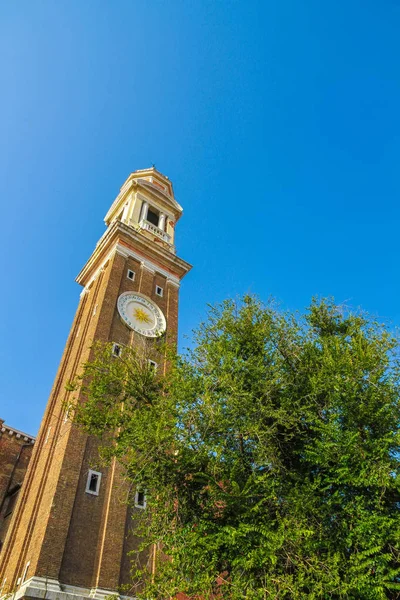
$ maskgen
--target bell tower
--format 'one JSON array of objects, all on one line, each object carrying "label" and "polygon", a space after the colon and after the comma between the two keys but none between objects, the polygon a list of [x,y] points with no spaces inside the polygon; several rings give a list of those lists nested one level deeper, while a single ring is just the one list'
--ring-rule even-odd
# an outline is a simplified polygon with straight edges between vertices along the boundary
[{"label": "bell tower", "polygon": [[125,182],[105,218],[107,228],[89,259],[77,277],[77,281],[83,288],[77,310],[45,412],[29,466],[18,499],[0,556],[0,597],[12,591],[16,598],[47,598],[51,600],[71,600],[70,596],[102,599],[116,592],[121,585],[129,582],[130,559],[127,554],[136,544],[132,530],[132,511],[143,509],[143,498],[138,498],[136,510],[124,502],[122,479],[118,464],[114,463],[109,468],[94,467],[98,456],[98,442],[70,422],[66,409],[69,398],[66,386],[80,371],[81,365],[92,358],[93,341],[113,342],[113,351],[118,355],[126,345],[137,344],[165,332],[167,340],[176,342],[178,321],[178,296],[180,281],[192,267],[175,254],[175,226],[183,211],[175,199],[171,182],[154,168],[133,172]]}]

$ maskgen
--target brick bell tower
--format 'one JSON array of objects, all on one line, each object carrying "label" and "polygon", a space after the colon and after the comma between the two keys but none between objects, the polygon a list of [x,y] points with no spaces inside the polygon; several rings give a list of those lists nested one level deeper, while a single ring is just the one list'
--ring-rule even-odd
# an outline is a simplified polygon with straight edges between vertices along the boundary
[{"label": "brick bell tower", "polygon": [[125,182],[105,218],[107,229],[76,280],[83,287],[79,304],[42,422],[32,458],[28,468],[0,556],[0,597],[12,591],[16,598],[47,598],[51,600],[71,600],[71,596],[103,599],[116,591],[120,585],[128,583],[131,558],[126,555],[136,545],[132,529],[132,512],[143,507],[143,498],[137,498],[137,508],[129,508],[122,498],[124,488],[118,464],[93,471],[98,455],[98,441],[85,434],[69,421],[66,406],[68,399],[66,384],[78,374],[82,363],[91,359],[93,340],[114,342],[114,352],[118,355],[124,345],[143,343],[165,331],[168,341],[177,340],[179,282],[192,267],[176,255],[174,243],[175,225],[183,210],[175,199],[171,182],[154,168],[133,172]]}]

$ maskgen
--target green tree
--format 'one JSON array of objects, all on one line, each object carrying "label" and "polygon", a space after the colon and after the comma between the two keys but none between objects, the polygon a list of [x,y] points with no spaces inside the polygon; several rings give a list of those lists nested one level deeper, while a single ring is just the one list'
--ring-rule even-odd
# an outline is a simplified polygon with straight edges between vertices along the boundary
[{"label": "green tree", "polygon": [[133,489],[146,489],[147,507],[138,518],[144,548],[156,543],[160,556],[155,577],[136,570],[133,576],[144,584],[143,598],[166,599],[181,591],[192,598],[257,599],[338,598],[359,599],[400,598],[399,537],[400,533],[399,454],[400,389],[399,342],[385,327],[364,314],[353,314],[327,301],[313,301],[305,316],[280,312],[271,302],[267,307],[251,296],[239,302],[229,301],[211,309],[207,320],[195,333],[193,348],[183,356],[169,356],[169,372],[165,377],[150,368],[142,351],[126,349],[118,360],[111,356],[110,347],[99,347],[94,362],[85,365],[80,385],[85,401],[77,407],[75,419],[85,430],[103,438],[102,455],[105,462],[115,457],[124,465]]}]

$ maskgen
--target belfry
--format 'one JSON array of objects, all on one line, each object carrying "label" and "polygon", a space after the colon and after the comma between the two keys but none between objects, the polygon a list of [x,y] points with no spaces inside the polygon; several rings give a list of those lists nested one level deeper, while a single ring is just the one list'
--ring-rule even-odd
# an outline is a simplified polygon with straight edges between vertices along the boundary
[{"label": "belfry", "polygon": [[0,597],[12,592],[15,598],[47,598],[60,600],[75,597],[104,598],[119,591],[120,586],[129,583],[131,565],[128,553],[137,543],[132,527],[134,512],[145,508],[145,499],[139,494],[133,507],[124,502],[120,468],[115,462],[108,468],[97,467],[98,442],[70,422],[68,409],[69,395],[66,385],[79,374],[82,364],[92,357],[94,341],[112,342],[113,352],[118,357],[124,346],[139,344],[165,333],[167,340],[176,342],[178,321],[178,297],[180,281],[192,267],[175,254],[175,226],[182,213],[182,208],[175,199],[171,181],[154,168],[132,172],[125,182],[105,218],[107,228],[89,259],[77,277],[77,281],[83,288],[79,303],[24,480],[13,510],[0,556]]}]

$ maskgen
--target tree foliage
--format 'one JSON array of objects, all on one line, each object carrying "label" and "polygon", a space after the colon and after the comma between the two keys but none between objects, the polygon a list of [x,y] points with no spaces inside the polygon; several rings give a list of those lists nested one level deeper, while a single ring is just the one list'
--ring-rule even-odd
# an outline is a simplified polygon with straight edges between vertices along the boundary
[{"label": "tree foliage", "polygon": [[98,348],[95,360],[85,366],[80,384],[84,401],[77,406],[75,420],[90,433],[108,440],[112,432],[113,442],[104,442],[102,452],[105,461],[115,457],[124,465],[132,486],[147,490],[147,509],[138,518],[144,548],[156,543],[160,556],[155,577],[137,570],[133,576],[144,584],[143,598],[167,599],[182,591],[190,598],[253,599],[341,598],[363,600],[400,597],[399,538],[400,534],[399,453],[399,343],[388,329],[364,314],[353,314],[327,301],[314,301],[304,316],[278,311],[272,303],[266,306],[251,296],[238,302],[228,301],[210,310],[207,321],[195,332],[193,348],[182,356],[170,356],[167,376],[153,372],[141,350],[125,349],[120,359],[112,358],[109,347]]}]

